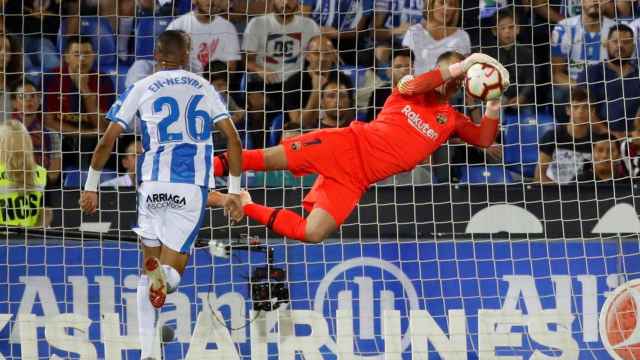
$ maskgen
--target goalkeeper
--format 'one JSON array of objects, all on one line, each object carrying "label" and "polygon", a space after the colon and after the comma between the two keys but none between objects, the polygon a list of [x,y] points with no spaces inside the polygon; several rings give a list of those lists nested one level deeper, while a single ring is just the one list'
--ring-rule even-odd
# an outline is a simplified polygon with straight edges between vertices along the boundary
[{"label": "goalkeeper", "polygon": [[[452,136],[457,136],[473,146],[488,147],[494,142],[499,123],[499,99],[487,101],[485,113],[479,125],[475,124],[466,116],[454,110],[448,101],[458,92],[467,70],[476,63],[487,63],[499,69],[505,89],[509,84],[508,72],[498,61],[484,54],[473,54],[466,58],[456,52],[446,52],[438,58],[438,68],[416,77],[405,76],[393,91],[376,119],[370,123],[354,122],[347,128],[318,130],[296,137],[285,139],[280,145],[265,149],[243,151],[243,170],[267,171],[272,170],[288,170],[297,175],[320,174],[303,201],[303,207],[309,214],[306,219],[287,209],[266,207],[252,202],[248,192],[241,193],[242,204],[246,215],[283,236],[309,243],[319,243],[336,230],[346,219],[370,185],[390,176],[410,170],[422,163],[445,142]],[[227,161],[224,153],[214,159],[215,173],[218,177],[227,172]],[[213,191],[208,198],[209,206],[223,206],[228,195]]]}]

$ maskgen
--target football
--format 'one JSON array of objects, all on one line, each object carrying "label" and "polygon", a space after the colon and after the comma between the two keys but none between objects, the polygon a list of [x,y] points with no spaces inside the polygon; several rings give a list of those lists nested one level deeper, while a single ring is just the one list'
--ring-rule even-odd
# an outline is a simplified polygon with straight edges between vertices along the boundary
[{"label": "football", "polygon": [[502,87],[502,80],[500,72],[491,65],[478,63],[471,66],[466,73],[465,82],[465,89],[468,94],[477,99],[485,101],[499,98],[504,90]]}]

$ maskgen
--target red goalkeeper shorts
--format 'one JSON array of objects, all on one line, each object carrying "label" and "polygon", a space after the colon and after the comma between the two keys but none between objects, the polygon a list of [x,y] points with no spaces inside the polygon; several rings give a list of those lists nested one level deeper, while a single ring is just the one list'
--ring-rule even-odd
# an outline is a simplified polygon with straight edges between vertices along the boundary
[{"label": "red goalkeeper shorts", "polygon": [[283,140],[282,144],[286,153],[288,169],[295,175],[300,176],[310,174],[316,174],[320,175],[303,201],[303,206],[307,212],[315,208],[320,208],[331,214],[338,226],[343,223],[355,207],[367,189],[369,184],[365,180],[361,158],[354,139],[355,133],[349,128],[319,130]]}]

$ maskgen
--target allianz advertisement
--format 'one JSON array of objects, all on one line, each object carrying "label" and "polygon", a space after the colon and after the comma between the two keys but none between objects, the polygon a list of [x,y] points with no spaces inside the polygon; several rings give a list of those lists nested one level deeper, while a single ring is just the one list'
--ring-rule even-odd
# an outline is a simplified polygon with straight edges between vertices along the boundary
[{"label": "allianz advertisement", "polygon": [[[640,354],[640,325],[635,316],[640,303],[640,284],[632,279],[640,273],[640,253],[637,240],[528,240],[393,241],[314,245],[282,244],[272,247],[275,265],[286,270],[290,301],[273,311],[255,311],[247,283],[252,270],[266,262],[264,254],[233,251],[229,258],[212,258],[207,249],[196,249],[177,293],[171,294],[158,322],[175,330],[173,340],[155,348],[167,359],[502,359],[636,359]],[[109,241],[61,242],[21,242],[6,242],[0,249],[0,359],[138,359],[136,293],[139,253],[135,244]]]}]

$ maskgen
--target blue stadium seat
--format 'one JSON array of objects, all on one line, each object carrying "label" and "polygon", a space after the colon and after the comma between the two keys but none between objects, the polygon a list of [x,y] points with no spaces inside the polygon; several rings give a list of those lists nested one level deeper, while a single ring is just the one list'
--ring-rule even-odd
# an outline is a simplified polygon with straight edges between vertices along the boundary
[{"label": "blue stadium seat", "polygon": [[[102,67],[111,66],[115,66],[117,61],[117,48],[116,35],[107,19],[103,17],[93,16],[81,16],[80,27],[80,35],[90,38],[94,48],[98,55],[99,71]],[[58,35],[58,48],[62,53],[66,45],[67,37],[62,35],[66,32],[67,22],[63,20]]]},{"label": "blue stadium seat", "polygon": [[117,95],[120,95],[126,89],[126,85],[125,85],[127,73],[130,67],[130,66],[120,63],[116,66],[108,66],[103,68],[102,72],[111,76],[112,82],[116,91]]},{"label": "blue stadium seat", "polygon": [[169,24],[173,19],[173,17],[167,16],[145,16],[143,17],[138,17],[136,21],[135,32],[135,55],[136,59],[153,59],[154,46],[156,37],[167,28]]},{"label": "blue stadium seat", "polygon": [[461,173],[459,177],[460,183],[467,184],[506,184],[513,183],[513,179],[510,172],[502,165],[468,165],[470,166],[461,167]]},{"label": "blue stadium seat", "polygon": [[553,117],[545,112],[538,112],[538,114],[525,112],[519,116],[518,115],[504,116],[503,123],[504,132],[503,135],[504,163],[512,170],[519,173],[525,177],[533,177],[538,160],[539,146],[539,141],[543,134],[553,128],[554,124]]},{"label": "blue stadium seat", "polygon": [[275,146],[279,144],[282,136],[284,120],[284,114],[280,114],[274,118],[270,127],[268,136],[267,145],[268,147]]},{"label": "blue stadium seat", "polygon": [[[88,172],[75,169],[66,169],[62,171],[63,175],[63,188],[79,188],[83,187],[86,181]],[[101,183],[117,177],[117,172],[109,169],[104,169],[101,175],[100,182]]]},{"label": "blue stadium seat", "polygon": [[359,68],[354,66],[346,65],[340,65],[340,71],[349,76],[353,85],[354,89],[358,88],[363,87],[366,80],[366,74],[369,69],[367,68]]}]

